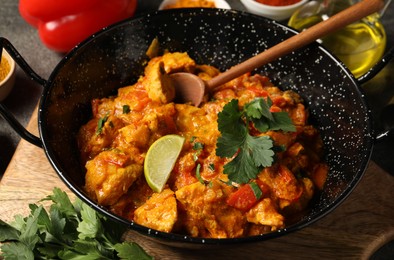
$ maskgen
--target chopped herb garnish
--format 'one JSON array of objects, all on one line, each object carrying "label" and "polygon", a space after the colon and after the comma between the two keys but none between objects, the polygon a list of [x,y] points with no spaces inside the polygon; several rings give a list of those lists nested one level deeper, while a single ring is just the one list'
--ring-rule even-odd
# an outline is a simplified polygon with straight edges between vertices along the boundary
[{"label": "chopped herb garnish", "polygon": [[233,100],[226,104],[223,109],[218,115],[218,128],[221,134],[217,141],[216,154],[221,157],[234,158],[224,166],[224,173],[228,175],[230,181],[241,184],[247,183],[252,179],[256,178],[258,174],[264,167],[268,167],[272,165],[274,161],[275,149],[272,138],[266,135],[258,136],[252,136],[249,131],[249,126],[251,122],[259,132],[265,132],[271,130],[295,131],[296,130],[287,112],[270,112],[272,101],[267,97],[267,101],[263,98],[258,98],[244,105],[243,109],[239,109],[238,100]]},{"label": "chopped herb garnish", "polygon": [[197,137],[193,137],[189,140],[191,141],[189,142],[193,144],[192,149],[196,151],[193,155],[193,160],[196,161],[198,160],[198,158],[202,151],[204,147],[204,144],[200,142],[195,142],[196,138]]},{"label": "chopped herb garnish", "polygon": [[211,162],[208,166],[208,168],[212,171],[216,170],[215,169],[215,165],[212,163]]},{"label": "chopped herb garnish", "polygon": [[201,171],[201,164],[197,164],[196,171],[196,177],[200,183],[205,184],[204,180],[202,179],[200,169]]},{"label": "chopped herb garnish", "polygon": [[66,193],[55,187],[53,194],[42,200],[48,200],[53,202],[48,213],[42,205],[30,204],[31,214],[25,218],[19,215],[15,216],[14,223],[8,224],[0,219],[0,240],[3,244],[0,247],[1,251],[0,258],[9,259],[127,259],[153,259],[139,245],[133,242],[120,242],[122,236],[126,229],[123,225],[100,215],[93,209],[79,199],[72,203]]},{"label": "chopped herb garnish", "polygon": [[203,144],[199,142],[195,142],[193,145],[193,150],[201,150],[205,147],[204,146]]},{"label": "chopped herb garnish", "polygon": [[130,113],[130,109],[129,105],[123,105],[123,114],[127,114]]},{"label": "chopped herb garnish", "polygon": [[261,198],[262,194],[262,192],[260,188],[257,184],[258,183],[253,182],[249,183],[249,184],[257,200],[259,200]]},{"label": "chopped herb garnish", "polygon": [[107,121],[109,116],[107,115],[101,118],[99,118],[98,124],[96,132],[97,136],[98,135],[102,133],[102,130],[106,121]]}]

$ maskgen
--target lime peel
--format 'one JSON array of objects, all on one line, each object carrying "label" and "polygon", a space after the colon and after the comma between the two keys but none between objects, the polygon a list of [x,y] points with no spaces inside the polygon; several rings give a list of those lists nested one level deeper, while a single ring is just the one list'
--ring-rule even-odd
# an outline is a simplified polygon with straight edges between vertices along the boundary
[{"label": "lime peel", "polygon": [[172,171],[182,149],[185,139],[184,137],[174,134],[166,135],[156,140],[150,147],[147,152],[144,163],[144,172],[145,178],[148,184],[153,191],[158,192],[162,191]]}]

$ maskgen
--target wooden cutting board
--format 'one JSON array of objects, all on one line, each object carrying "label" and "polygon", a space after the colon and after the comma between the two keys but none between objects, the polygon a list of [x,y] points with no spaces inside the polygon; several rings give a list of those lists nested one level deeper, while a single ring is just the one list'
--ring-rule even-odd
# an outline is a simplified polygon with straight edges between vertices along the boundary
[{"label": "wooden cutting board", "polygon": [[[154,242],[140,235],[133,233],[126,237],[139,243],[146,251],[157,259],[284,259],[288,258],[295,259],[367,259],[382,245],[394,239],[394,177],[379,168],[375,163],[371,162],[365,175],[352,193],[340,206],[327,216],[306,228],[282,237],[262,242],[246,245],[239,245],[228,247],[221,247],[214,249],[192,249],[174,248]],[[59,187],[67,192],[70,196],[74,197],[58,177],[50,165],[42,149],[22,140],[18,146],[14,156],[0,183],[0,219],[10,222],[15,214],[29,214],[28,204],[37,202],[51,193],[54,187]],[[33,133],[37,134],[37,111],[35,111],[27,128]]]}]

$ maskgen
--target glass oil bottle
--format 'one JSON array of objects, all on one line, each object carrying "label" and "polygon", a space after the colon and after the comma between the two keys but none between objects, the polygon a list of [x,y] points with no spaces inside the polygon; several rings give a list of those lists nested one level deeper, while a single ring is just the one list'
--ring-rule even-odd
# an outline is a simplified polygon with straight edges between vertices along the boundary
[{"label": "glass oil bottle", "polygon": [[[341,60],[351,71],[357,78],[365,73],[382,58],[386,45],[386,34],[383,26],[379,20],[381,14],[375,13],[336,32],[321,39],[321,43]],[[328,18],[334,14],[344,9],[357,2],[357,0],[319,0],[315,1],[310,1],[294,13],[290,19],[288,25],[300,31],[309,27]]]}]

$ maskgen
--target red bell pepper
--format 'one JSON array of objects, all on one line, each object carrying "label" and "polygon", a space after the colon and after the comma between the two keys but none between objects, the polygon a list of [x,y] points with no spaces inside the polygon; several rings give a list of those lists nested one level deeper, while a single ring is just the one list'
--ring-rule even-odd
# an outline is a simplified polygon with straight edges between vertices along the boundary
[{"label": "red bell pepper", "polygon": [[82,41],[101,29],[105,27],[134,15],[137,5],[137,0],[44,0],[20,0],[19,7],[20,14],[27,22],[39,30],[39,35],[42,41],[48,48],[61,52],[66,52]]},{"label": "red bell pepper", "polygon": [[228,205],[238,209],[242,211],[247,211],[253,207],[260,199],[262,195],[262,191],[260,187],[254,182],[252,182],[242,186],[236,191],[234,193],[230,194],[226,202],[227,202]]}]

